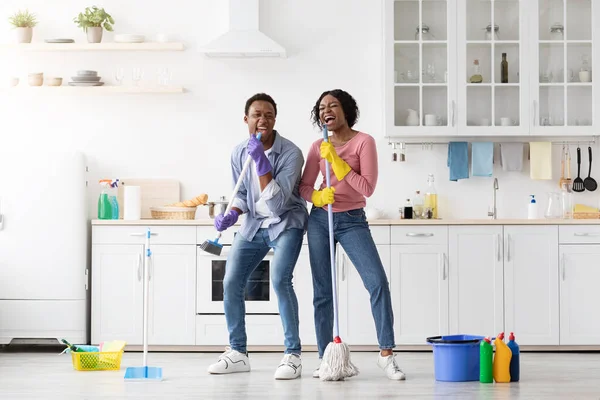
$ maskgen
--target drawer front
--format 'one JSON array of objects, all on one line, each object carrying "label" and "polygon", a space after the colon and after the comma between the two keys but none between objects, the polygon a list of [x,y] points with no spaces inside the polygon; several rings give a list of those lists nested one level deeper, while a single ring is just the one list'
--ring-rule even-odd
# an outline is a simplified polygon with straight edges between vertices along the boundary
[{"label": "drawer front", "polygon": [[[149,227],[141,226],[92,226],[92,244],[144,244],[146,239],[144,235]],[[151,244],[196,244],[196,228],[192,226],[149,226],[152,235],[150,240]]]},{"label": "drawer front", "polygon": [[561,225],[559,228],[559,244],[600,244],[600,225]]},{"label": "drawer front", "polygon": [[448,226],[391,226],[391,244],[405,244],[409,245],[424,244],[432,244],[447,245],[448,235]]}]

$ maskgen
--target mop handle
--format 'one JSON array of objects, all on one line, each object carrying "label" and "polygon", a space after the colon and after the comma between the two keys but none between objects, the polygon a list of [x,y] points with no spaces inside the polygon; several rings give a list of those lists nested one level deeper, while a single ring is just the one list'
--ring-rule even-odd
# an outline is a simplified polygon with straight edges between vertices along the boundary
[{"label": "mop handle", "polygon": [[151,235],[150,228],[147,229],[145,244],[144,271],[144,293],[143,316],[143,366],[147,367],[148,339],[148,313],[149,291],[149,258],[151,254],[149,246],[150,244],[150,237]]},{"label": "mop handle", "polygon": [[[333,217],[332,204],[328,204],[328,223],[329,235],[330,255],[330,259],[332,279],[333,298],[334,320],[334,330],[333,334],[334,338],[339,337],[338,307],[337,285],[337,281],[335,263],[335,249],[333,227]],[[330,176],[330,167],[328,161],[325,159],[326,184],[329,189],[331,187]],[[325,142],[328,142],[328,134],[327,127],[323,125],[323,137]]]}]

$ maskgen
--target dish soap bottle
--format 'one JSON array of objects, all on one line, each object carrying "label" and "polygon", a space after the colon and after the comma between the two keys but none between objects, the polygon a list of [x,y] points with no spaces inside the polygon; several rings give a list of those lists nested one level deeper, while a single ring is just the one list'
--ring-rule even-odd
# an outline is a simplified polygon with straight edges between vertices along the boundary
[{"label": "dish soap bottle", "polygon": [[109,196],[109,192],[111,180],[104,179],[99,181],[102,188],[98,201],[98,219],[105,220],[112,219],[112,211],[111,202]]},{"label": "dish soap bottle", "polygon": [[486,337],[480,343],[480,383],[493,383],[493,349],[490,338]]},{"label": "dish soap bottle", "polygon": [[512,356],[512,353],[510,349],[504,341],[504,331],[497,336],[495,340],[496,353],[493,362],[493,372],[494,380],[498,383],[507,383],[511,381],[510,372],[510,364]]},{"label": "dish soap bottle", "polygon": [[537,203],[535,199],[535,195],[530,195],[531,199],[529,204],[528,207],[528,219],[537,219],[538,211],[537,207]]},{"label": "dish soap bottle", "polygon": [[518,382],[520,378],[520,352],[519,345],[516,343],[514,334],[512,331],[509,336],[509,341],[507,345],[510,349],[512,354],[510,365],[510,382]]},{"label": "dish soap bottle", "polygon": [[428,178],[428,188],[425,195],[425,205],[424,203],[425,208],[431,210],[431,216],[428,215],[428,218],[438,219],[438,212],[437,193],[434,184],[434,175],[429,173]]}]

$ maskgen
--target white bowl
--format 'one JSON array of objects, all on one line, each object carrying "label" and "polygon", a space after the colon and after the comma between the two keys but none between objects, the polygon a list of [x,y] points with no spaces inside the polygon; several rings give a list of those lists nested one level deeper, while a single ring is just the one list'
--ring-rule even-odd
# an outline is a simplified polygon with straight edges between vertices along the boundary
[{"label": "white bowl", "polygon": [[61,86],[62,84],[62,80],[64,80],[60,77],[52,77],[50,78],[46,78],[46,84],[49,86]]}]

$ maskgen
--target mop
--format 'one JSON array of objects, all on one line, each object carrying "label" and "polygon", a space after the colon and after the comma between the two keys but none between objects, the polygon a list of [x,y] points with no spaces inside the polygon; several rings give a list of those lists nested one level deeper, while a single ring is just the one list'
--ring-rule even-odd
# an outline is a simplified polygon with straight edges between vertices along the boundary
[{"label": "mop", "polygon": [[[346,378],[358,375],[358,368],[352,364],[348,345],[342,342],[339,336],[337,283],[335,261],[335,249],[333,229],[333,216],[332,205],[328,203],[328,220],[331,270],[333,294],[334,324],[334,332],[333,330],[334,341],[328,344],[325,350],[319,369],[319,376],[322,381],[337,381]],[[328,161],[325,159],[326,183],[327,187],[331,188],[330,179],[330,167]],[[327,127],[323,125],[323,133],[324,141],[328,142],[328,134]]]},{"label": "mop", "polygon": [[[216,237],[214,241],[208,239],[200,245],[200,249],[208,253],[218,256],[220,257],[223,246],[219,243],[222,233],[218,232]],[[230,212],[233,205],[233,201],[240,187],[247,170],[249,166],[252,161],[252,157],[248,156],[245,162],[237,182],[234,188],[227,207],[224,213],[225,216]],[[263,133],[259,132],[256,137],[259,141]]]},{"label": "mop", "polygon": [[144,259],[144,270],[143,274],[144,278],[144,290],[143,313],[143,366],[139,367],[128,367],[124,377],[126,381],[162,381],[162,367],[149,367],[147,363],[148,347],[148,314],[149,292],[149,282],[150,278],[149,271],[149,261],[152,254],[149,245],[151,233],[149,227],[146,234],[146,255]]}]

